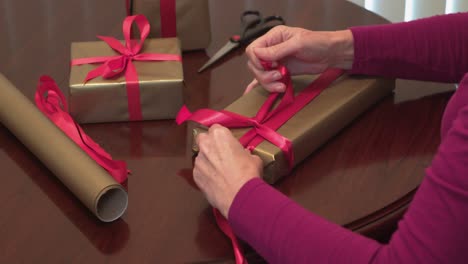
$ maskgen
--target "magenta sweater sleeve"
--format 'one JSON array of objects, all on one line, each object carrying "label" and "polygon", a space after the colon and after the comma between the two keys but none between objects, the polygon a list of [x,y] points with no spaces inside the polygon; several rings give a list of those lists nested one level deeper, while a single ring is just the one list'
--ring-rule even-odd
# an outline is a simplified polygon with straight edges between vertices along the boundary
[{"label": "magenta sweater sleeve", "polygon": [[447,263],[466,263],[468,259],[468,109],[468,74],[451,100],[463,102],[464,106],[451,113],[446,113],[445,118],[454,117],[443,121],[451,124],[430,167],[426,171],[426,176],[418,190],[409,208],[389,244],[383,245],[327,221],[303,208],[258,178],[252,180],[245,184],[236,196],[230,209],[228,219],[235,233],[250,245],[270,263]]},{"label": "magenta sweater sleeve", "polygon": [[458,83],[468,70],[468,13],[458,13],[449,15],[436,16],[409,22],[381,25],[355,27],[351,28],[354,39],[355,52],[353,65],[351,73],[381,76],[396,78]]},{"label": "magenta sweater sleeve", "polygon": [[[383,245],[334,224],[306,210],[280,193],[260,179],[254,179],[245,184],[237,194],[229,211],[228,219],[235,233],[250,245],[270,263],[467,263],[468,259],[468,92],[468,74],[466,74],[447,107],[442,122],[442,142],[407,212],[399,223],[397,230],[388,244]],[[370,74],[444,81],[459,81],[463,75],[459,72],[468,71],[466,64],[468,51],[466,36],[461,41],[459,31],[466,32],[466,12],[465,14],[431,18],[424,22],[401,23],[394,27],[388,26],[354,28],[355,52],[358,57],[353,68],[354,73]],[[419,25],[430,20],[453,25],[445,30],[453,32],[441,41],[430,35],[423,36],[420,31],[429,30]],[[400,40],[411,35],[407,32],[412,32],[411,36],[421,36],[417,44]],[[390,48],[391,52],[381,56],[378,50],[382,47],[399,46]],[[385,37],[383,32],[392,32],[391,37]],[[455,21],[465,21],[461,25],[451,23]],[[449,51],[439,48],[448,46],[452,47]],[[393,32],[402,32],[401,39]],[[431,49],[424,46],[433,41],[439,44],[430,43]],[[438,33],[438,26],[432,25]],[[458,58],[464,57],[464,63]]]}]

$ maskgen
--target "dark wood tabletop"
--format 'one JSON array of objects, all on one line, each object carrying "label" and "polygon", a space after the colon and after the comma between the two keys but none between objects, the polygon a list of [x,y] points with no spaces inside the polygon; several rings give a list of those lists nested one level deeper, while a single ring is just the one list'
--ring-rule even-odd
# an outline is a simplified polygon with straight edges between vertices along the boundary
[{"label": "dark wood tabletop", "polygon": [[[102,223],[68,191],[62,183],[2,125],[0,125],[0,164],[2,179],[0,222],[0,263],[208,263],[229,261],[233,259],[230,242],[216,226],[209,204],[195,186],[192,179],[192,153],[189,145],[191,135],[186,126],[177,126],[172,120],[83,125],[85,131],[117,159],[126,160],[132,173],[125,185],[129,195],[129,208],[120,220],[110,223]],[[440,141],[439,126],[443,112],[454,86],[429,83],[397,80],[396,92],[378,103],[304,161],[287,177],[274,186],[282,192],[309,210],[350,229],[375,238],[385,239],[410,202],[413,194],[424,176],[424,169],[430,162]],[[33,98],[39,76],[45,74],[52,76],[67,96],[71,42],[96,40],[96,35],[108,35],[121,37],[121,24],[125,14],[124,1],[106,0],[35,0],[0,0],[0,71],[29,98]],[[288,25],[317,30],[335,30],[357,25],[387,23],[384,19],[346,1],[338,0],[274,0],[224,1],[210,1],[212,42],[207,51],[184,52],[183,61],[185,80],[185,101],[190,109],[205,107],[221,109],[240,96],[252,77],[247,68],[243,49],[234,52],[205,72],[198,74],[197,69],[232,35],[239,31],[239,14],[246,9],[260,10],[264,14],[276,14],[284,17]],[[248,255],[254,263],[258,259],[250,249]]]}]

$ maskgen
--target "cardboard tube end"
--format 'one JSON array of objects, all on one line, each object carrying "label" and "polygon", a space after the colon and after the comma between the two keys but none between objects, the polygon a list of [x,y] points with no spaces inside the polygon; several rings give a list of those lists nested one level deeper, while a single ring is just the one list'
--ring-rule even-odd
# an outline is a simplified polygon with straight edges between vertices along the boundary
[{"label": "cardboard tube end", "polygon": [[96,214],[99,219],[104,222],[111,222],[116,220],[121,217],[126,210],[128,205],[128,195],[124,189],[118,186],[107,189],[103,192],[98,198],[96,206]]}]

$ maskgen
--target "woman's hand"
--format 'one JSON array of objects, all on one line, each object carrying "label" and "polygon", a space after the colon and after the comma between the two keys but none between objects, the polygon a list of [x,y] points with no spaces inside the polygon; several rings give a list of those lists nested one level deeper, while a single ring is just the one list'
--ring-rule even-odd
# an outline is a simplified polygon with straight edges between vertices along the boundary
[{"label": "woman's hand", "polygon": [[280,72],[273,70],[265,71],[261,64],[260,60],[272,62],[274,64],[280,63],[286,66],[292,75],[303,74],[315,74],[323,72],[327,68],[332,67],[346,69],[351,69],[354,54],[353,37],[350,30],[326,32],[322,31],[311,31],[300,28],[296,28],[283,26],[277,26],[264,35],[253,42],[247,47],[246,52],[249,60],[248,65],[249,69],[254,73],[255,77],[254,81],[247,87],[246,92],[250,91],[258,82],[266,89],[271,92],[283,92],[285,89],[285,85],[277,81],[281,78]]},{"label": "woman's hand", "polygon": [[241,145],[228,129],[222,126],[216,124],[211,126],[207,133],[201,133],[196,138],[199,150],[198,155],[195,160],[195,164],[193,172],[194,180],[197,185],[205,195],[210,204],[217,209],[227,218],[229,210],[235,196],[242,186],[248,181],[253,178],[261,176],[263,167],[261,159],[257,156],[253,155]]}]

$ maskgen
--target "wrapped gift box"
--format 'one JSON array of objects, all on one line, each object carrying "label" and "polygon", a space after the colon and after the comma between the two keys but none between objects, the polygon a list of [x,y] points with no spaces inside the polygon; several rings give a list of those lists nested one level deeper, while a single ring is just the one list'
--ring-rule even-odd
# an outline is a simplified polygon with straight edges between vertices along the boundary
[{"label": "wrapped gift box", "polygon": [[[150,37],[173,37],[177,36],[181,41],[181,46],[183,50],[189,50],[204,49],[210,44],[211,38],[211,34],[209,10],[208,0],[131,0],[131,9],[133,14],[143,14],[148,18],[151,28]],[[171,20],[171,10],[163,11],[164,7],[172,5],[175,9],[176,35],[171,35],[170,29],[161,31],[161,27],[168,27],[164,21]],[[161,14],[166,17],[162,19]]]},{"label": "wrapped gift box", "polygon": [[[357,77],[350,77],[345,75],[339,78],[311,102],[280,127],[277,132],[290,140],[293,146],[294,160],[294,167],[298,164],[357,117],[385,96],[390,94],[394,88],[394,80]],[[264,180],[269,183],[273,183],[290,172],[289,167],[283,152],[278,147],[267,141],[263,141],[251,152],[261,157],[264,164]],[[225,110],[250,117],[255,115],[269,94],[261,87],[257,87],[249,93],[241,97],[226,108]],[[298,76],[293,79],[295,93],[301,91],[311,82],[314,77],[308,76]],[[235,137],[239,138],[249,130],[249,128],[241,129],[230,129]],[[205,132],[206,128],[197,125],[193,130],[193,136]],[[196,152],[198,147],[194,144],[192,148]]]},{"label": "wrapped gift box", "polygon": [[[84,82],[88,72],[98,67],[101,64],[85,64],[71,67],[70,82],[70,112],[78,123],[92,123],[122,121],[129,121],[128,102],[125,77],[122,73],[117,78],[107,79],[100,77]],[[143,120],[168,119],[174,118],[183,103],[183,70],[181,61],[133,61],[138,75],[141,107]],[[85,42],[71,43],[71,59],[119,55],[103,41]],[[161,39],[149,39],[145,40],[141,53],[181,54],[179,40],[175,38],[163,38]]]}]

